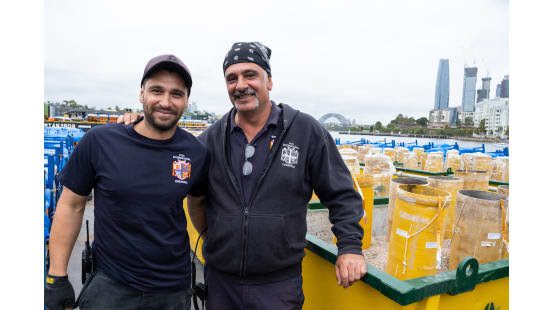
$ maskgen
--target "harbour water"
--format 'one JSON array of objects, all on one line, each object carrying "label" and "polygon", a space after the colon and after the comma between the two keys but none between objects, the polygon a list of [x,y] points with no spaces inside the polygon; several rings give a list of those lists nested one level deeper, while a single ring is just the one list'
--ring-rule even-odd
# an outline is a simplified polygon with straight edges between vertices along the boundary
[{"label": "harbour water", "polygon": [[418,145],[423,145],[432,142],[435,144],[446,144],[453,145],[456,141],[461,148],[469,148],[480,147],[483,143],[485,146],[485,152],[493,152],[497,150],[501,150],[509,146],[508,143],[497,143],[481,142],[467,141],[452,139],[421,138],[406,137],[388,136],[359,135],[343,134],[333,131],[329,133],[335,138],[340,138],[342,143],[348,141],[358,141],[363,138],[371,142],[382,142],[384,139],[388,142],[394,140],[398,143],[400,142],[411,143],[417,141]]}]

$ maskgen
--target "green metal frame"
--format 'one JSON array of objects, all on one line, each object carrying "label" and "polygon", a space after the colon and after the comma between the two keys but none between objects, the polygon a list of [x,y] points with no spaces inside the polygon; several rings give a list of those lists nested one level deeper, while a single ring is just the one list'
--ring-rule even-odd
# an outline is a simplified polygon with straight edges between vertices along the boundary
[{"label": "green metal frame", "polygon": [[494,180],[490,180],[489,183],[489,185],[494,186],[505,185],[509,185],[509,182],[498,181]]},{"label": "green metal frame", "polygon": [[[387,297],[404,306],[427,298],[431,296],[447,293],[453,295],[473,290],[477,284],[486,282],[510,276],[509,275],[509,260],[501,260],[480,265],[474,257],[468,257],[461,262],[456,270],[443,272],[437,275],[417,278],[403,281],[396,278],[367,263],[367,274],[363,277],[362,281],[373,287]],[[312,235],[307,233],[306,237],[307,241],[307,248],[329,262],[335,264],[337,257],[337,248],[319,239]]]},{"label": "green metal frame", "polygon": [[[423,170],[414,169],[410,169],[402,167],[401,168],[402,164],[395,162],[394,165],[396,170],[402,172],[415,174],[419,175],[436,176],[443,176],[454,175],[454,171],[450,168],[449,167],[446,171],[440,172],[431,172]],[[490,180],[489,183],[490,186],[509,185],[509,182],[498,181],[496,180]],[[365,165],[364,163],[360,163],[360,166],[364,167]]]},{"label": "green metal frame", "polygon": [[[326,205],[325,207],[321,202],[309,202],[307,208],[311,210],[327,209]],[[389,197],[374,197],[374,205],[387,205],[389,202]]]},{"label": "green metal frame", "polygon": [[411,169],[399,167],[395,167],[397,171],[400,171],[408,173],[413,173],[422,175],[433,176],[445,176],[453,174],[453,172],[449,167],[446,171],[440,172],[431,172],[423,170]]}]

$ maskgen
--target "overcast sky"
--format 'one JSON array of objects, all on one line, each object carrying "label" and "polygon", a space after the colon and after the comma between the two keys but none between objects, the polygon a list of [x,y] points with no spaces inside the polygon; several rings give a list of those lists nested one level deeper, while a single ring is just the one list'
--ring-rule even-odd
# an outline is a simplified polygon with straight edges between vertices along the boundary
[{"label": "overcast sky", "polygon": [[119,1],[45,0],[45,100],[56,101],[73,99],[81,104],[99,108],[115,107],[141,108],[138,97],[140,79],[146,62],[158,54],[173,53],[185,62],[192,72],[193,84],[190,100],[197,103],[199,109],[222,114],[231,107],[223,80],[222,59],[234,41],[259,41],[272,49],[271,65],[274,85],[271,98],[277,102],[287,103],[318,118],[329,112],[339,113],[360,123],[388,122],[399,113],[417,118],[424,116],[433,108],[436,76],[439,58],[447,58],[450,62],[450,107],[461,105],[464,64],[478,66],[478,89],[483,75],[491,77],[491,93],[494,98],[496,85],[509,72],[508,57],[508,1],[500,0],[414,1],[410,0],[362,1],[307,1],[303,0],[255,1]]}]

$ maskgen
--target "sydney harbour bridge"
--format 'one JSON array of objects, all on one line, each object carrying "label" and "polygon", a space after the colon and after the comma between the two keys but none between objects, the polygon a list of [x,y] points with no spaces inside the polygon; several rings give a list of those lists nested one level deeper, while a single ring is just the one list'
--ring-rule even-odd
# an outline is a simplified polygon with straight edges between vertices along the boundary
[{"label": "sydney harbour bridge", "polygon": [[351,122],[347,118],[340,114],[336,113],[327,113],[318,119],[318,121],[322,124],[323,124],[328,120],[333,119],[337,119],[342,126],[347,127],[351,125]]}]

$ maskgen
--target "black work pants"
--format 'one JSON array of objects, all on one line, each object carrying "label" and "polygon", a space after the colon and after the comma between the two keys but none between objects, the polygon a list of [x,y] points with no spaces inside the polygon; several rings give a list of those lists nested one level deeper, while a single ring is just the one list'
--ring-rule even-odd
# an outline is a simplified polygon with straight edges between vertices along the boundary
[{"label": "black work pants", "polygon": [[207,267],[206,273],[207,291],[207,297],[206,306],[207,310],[245,309],[252,310],[289,310],[302,309],[304,301],[304,297],[302,289],[302,275],[293,278],[275,282],[255,284],[247,284],[227,275]]},{"label": "black work pants", "polygon": [[186,310],[190,309],[190,304],[191,290],[188,289],[176,292],[164,293],[146,293],[124,285],[113,280],[101,271],[97,271],[85,285],[82,290],[78,299],[78,305],[81,310],[100,310],[119,309],[117,310],[134,309],[169,310]]}]

